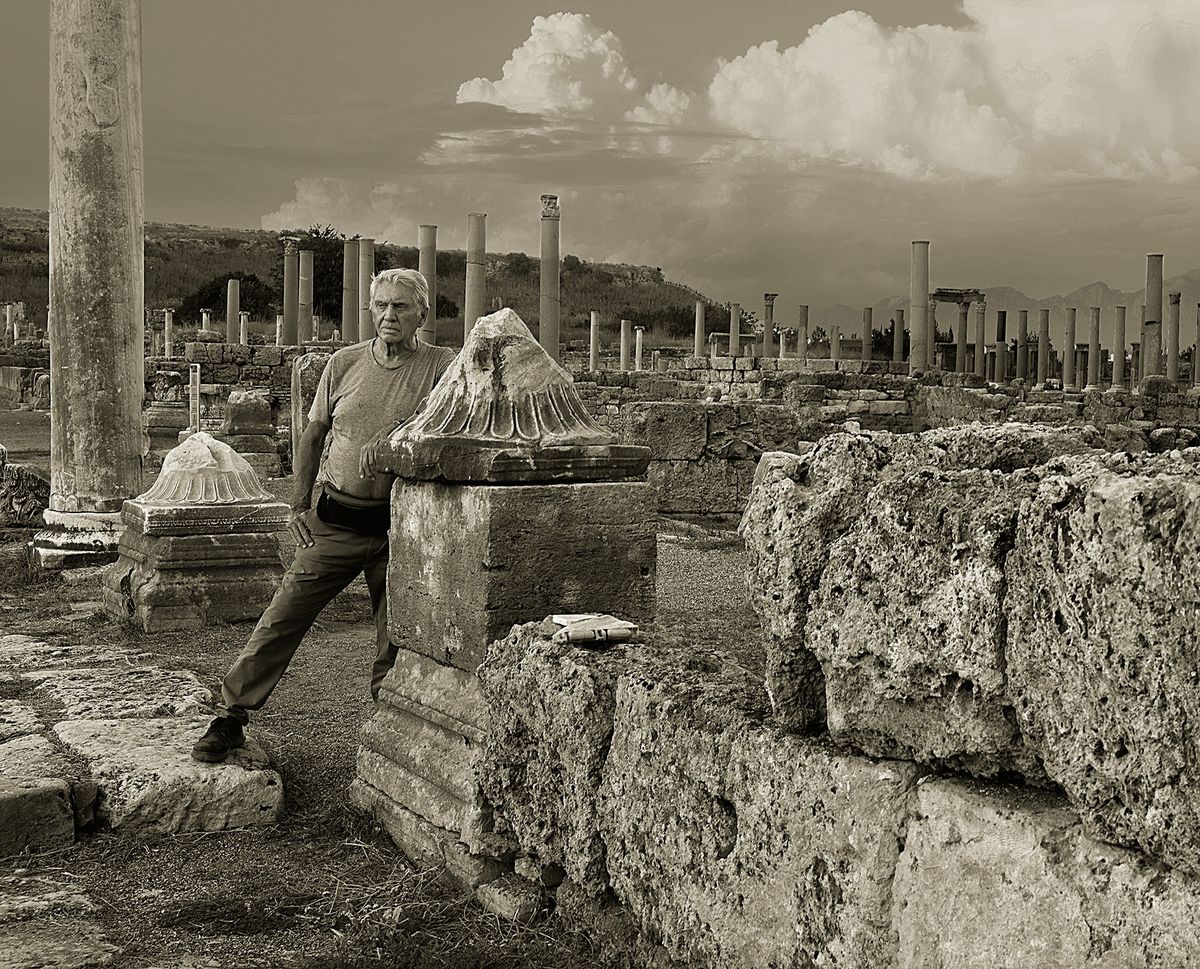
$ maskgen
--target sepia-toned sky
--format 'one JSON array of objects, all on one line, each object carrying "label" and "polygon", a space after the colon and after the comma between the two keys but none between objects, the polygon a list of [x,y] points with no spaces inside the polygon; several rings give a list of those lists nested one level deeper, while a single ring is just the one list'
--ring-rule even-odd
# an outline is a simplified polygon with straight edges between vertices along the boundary
[{"label": "sepia-toned sky", "polygon": [[[463,247],[467,212],[488,212],[488,250],[537,252],[540,193],[561,195],[563,252],[590,259],[648,263],[712,296],[757,307],[764,289],[781,293],[776,318],[789,318],[796,303],[866,305],[907,291],[909,240],[930,238],[933,286],[1014,286],[1036,297],[1062,293],[1098,279],[1125,290],[1141,287],[1145,252],[1164,251],[1167,276],[1200,266],[1200,0],[862,0],[853,7],[825,0],[594,0],[567,8],[522,0],[450,0],[421,4],[384,0],[145,0],[142,29],[146,212],[155,221],[277,228],[323,223],[401,244],[416,244],[418,223],[435,222],[444,247]],[[47,0],[2,0],[0,21],[0,204],[44,208],[47,203]]]}]

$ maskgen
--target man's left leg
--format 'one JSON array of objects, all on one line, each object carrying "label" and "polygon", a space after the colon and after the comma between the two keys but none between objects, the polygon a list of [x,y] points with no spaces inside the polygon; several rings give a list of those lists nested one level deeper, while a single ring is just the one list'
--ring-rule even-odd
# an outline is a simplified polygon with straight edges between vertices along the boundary
[{"label": "man's left leg", "polygon": [[388,547],[385,539],[382,549],[368,560],[364,567],[364,574],[370,594],[376,626],[376,658],[373,665],[371,683],[371,695],[373,700],[377,700],[380,685],[388,672],[393,666],[398,650],[391,642],[388,631],[387,610],[387,581]]}]

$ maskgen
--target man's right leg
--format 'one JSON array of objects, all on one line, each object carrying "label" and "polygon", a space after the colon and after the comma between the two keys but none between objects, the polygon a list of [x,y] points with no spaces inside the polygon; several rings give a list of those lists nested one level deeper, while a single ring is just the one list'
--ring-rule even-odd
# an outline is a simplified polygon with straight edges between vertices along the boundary
[{"label": "man's right leg", "polygon": [[314,512],[310,516],[310,528],[314,541],[312,548],[298,547],[292,565],[247,643],[224,679],[219,712],[244,724],[249,720],[248,711],[261,708],[281,678],[301,641],[322,609],[362,571],[372,540],[350,530],[329,525],[321,521]]}]

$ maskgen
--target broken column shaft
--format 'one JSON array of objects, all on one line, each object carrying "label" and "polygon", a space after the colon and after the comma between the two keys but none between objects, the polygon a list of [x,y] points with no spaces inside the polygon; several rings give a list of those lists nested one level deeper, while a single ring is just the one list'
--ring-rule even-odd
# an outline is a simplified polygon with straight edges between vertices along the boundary
[{"label": "broken column shaft", "polygon": [[464,325],[463,336],[465,342],[476,320],[487,313],[486,304],[486,213],[481,213],[468,213],[464,308]]},{"label": "broken column shaft", "polygon": [[561,212],[557,195],[541,195],[539,290],[539,342],[556,363],[560,358],[560,234]]}]

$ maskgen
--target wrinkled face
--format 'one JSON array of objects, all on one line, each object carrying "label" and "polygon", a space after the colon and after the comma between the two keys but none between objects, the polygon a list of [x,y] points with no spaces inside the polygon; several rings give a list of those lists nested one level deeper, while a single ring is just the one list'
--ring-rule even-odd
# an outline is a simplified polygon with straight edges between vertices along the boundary
[{"label": "wrinkled face", "polygon": [[370,309],[377,333],[386,344],[407,343],[413,338],[423,321],[424,311],[410,290],[406,287],[392,283],[384,283],[377,286],[371,301]]}]

